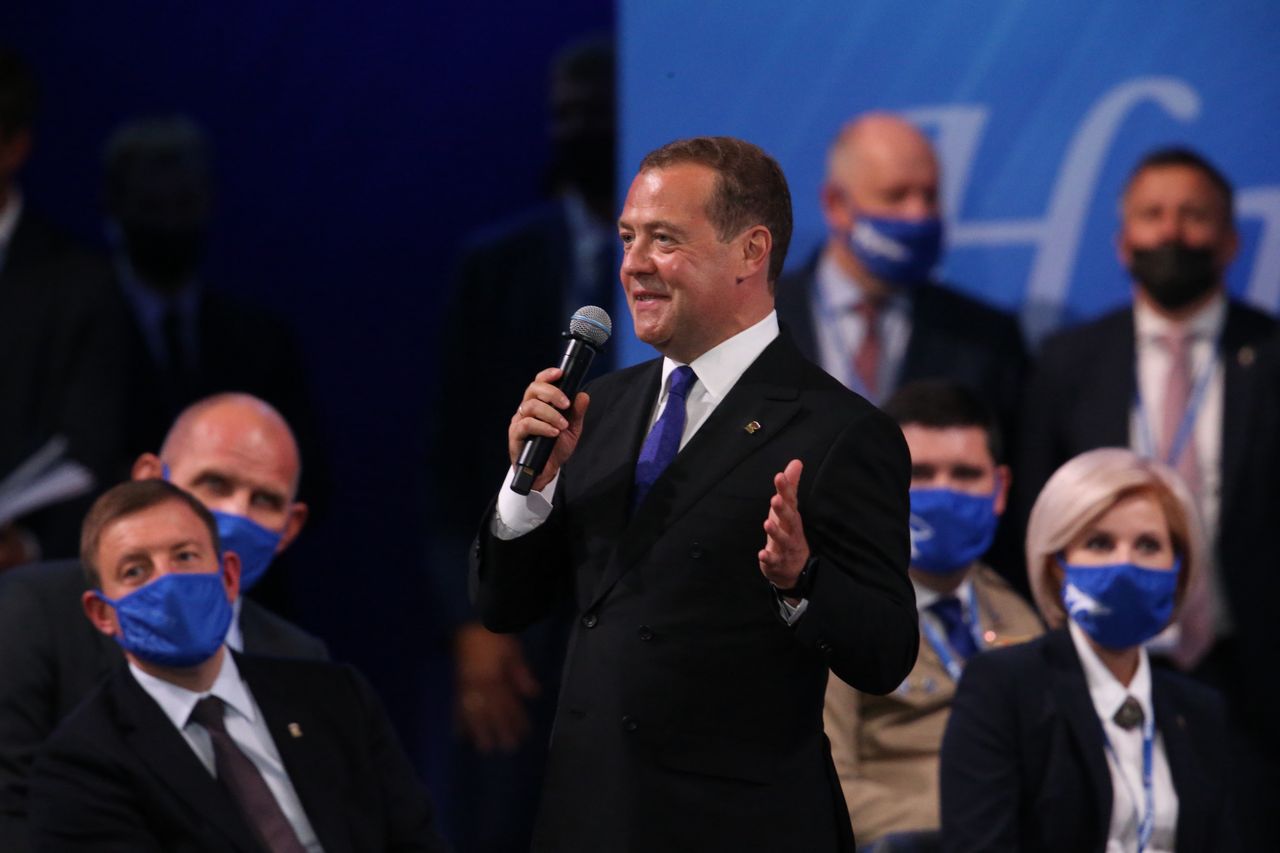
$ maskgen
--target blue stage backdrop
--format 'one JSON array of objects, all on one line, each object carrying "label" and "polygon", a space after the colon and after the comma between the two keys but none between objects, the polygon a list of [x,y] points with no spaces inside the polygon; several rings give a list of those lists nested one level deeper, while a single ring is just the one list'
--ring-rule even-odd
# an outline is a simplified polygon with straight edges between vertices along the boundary
[{"label": "blue stage backdrop", "polygon": [[986,301],[1020,313],[1033,341],[1055,326],[1095,316],[1128,300],[1127,278],[1116,260],[1117,198],[1128,171],[1147,149],[1170,143],[1191,144],[1222,167],[1236,186],[1243,246],[1229,277],[1232,292],[1271,311],[1280,306],[1280,162],[1273,142],[1280,127],[1280,77],[1273,72],[1280,35],[1280,5],[1274,2],[1050,3],[1009,0],[797,0],[781,3],[734,0],[621,0],[622,174],[627,181],[645,152],[676,137],[725,133],[757,142],[779,159],[791,183],[797,224],[788,266],[802,263],[826,236],[817,201],[826,147],[845,119],[871,108],[908,112],[935,140],[942,159],[949,248],[940,275]]}]

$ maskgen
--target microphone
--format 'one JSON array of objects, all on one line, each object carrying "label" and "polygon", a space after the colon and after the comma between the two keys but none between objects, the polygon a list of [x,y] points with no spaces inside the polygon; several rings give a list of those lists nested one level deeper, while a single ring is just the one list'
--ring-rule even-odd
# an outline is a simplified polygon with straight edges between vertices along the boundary
[{"label": "microphone", "polygon": [[[563,373],[556,385],[568,398],[571,405],[582,384],[594,357],[610,336],[612,329],[611,319],[606,311],[598,307],[588,305],[580,308],[571,316],[568,331],[561,334],[566,340],[566,346],[558,366]],[[536,478],[543,472],[557,438],[545,436],[535,436],[526,440],[516,463],[515,475],[510,487],[517,494],[528,495]]]}]

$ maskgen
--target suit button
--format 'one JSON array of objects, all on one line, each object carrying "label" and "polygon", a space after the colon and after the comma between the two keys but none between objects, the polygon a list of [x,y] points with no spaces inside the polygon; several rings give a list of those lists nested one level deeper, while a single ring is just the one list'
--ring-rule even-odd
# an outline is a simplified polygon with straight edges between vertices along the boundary
[{"label": "suit button", "polygon": [[831,651],[831,647],[830,643],[824,640],[820,640],[817,645],[819,650],[828,655]]},{"label": "suit button", "polygon": [[598,618],[597,614],[593,612],[588,613],[583,615],[581,622],[583,626],[589,629],[595,627],[598,622]]},{"label": "suit button", "polygon": [[655,635],[650,627],[643,625],[639,627],[638,634],[639,639],[646,642],[652,640]]},{"label": "suit button", "polygon": [[639,722],[633,717],[629,715],[624,715],[622,718],[622,724],[625,731],[630,732],[636,731],[639,727]]},{"label": "suit button", "polygon": [[689,553],[690,557],[694,559],[700,559],[703,555],[703,549],[698,543],[694,543],[691,547]]}]

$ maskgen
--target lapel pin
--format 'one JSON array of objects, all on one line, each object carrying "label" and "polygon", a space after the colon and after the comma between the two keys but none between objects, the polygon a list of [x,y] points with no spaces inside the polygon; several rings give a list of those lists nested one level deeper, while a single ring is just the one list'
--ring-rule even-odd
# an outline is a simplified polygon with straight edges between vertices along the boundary
[{"label": "lapel pin", "polygon": [[744,427],[745,431],[749,434],[753,434],[763,428],[762,425],[757,421],[753,420]]},{"label": "lapel pin", "polygon": [[291,722],[287,724],[287,729],[290,735],[294,738],[302,738],[303,733],[299,724],[295,722]]},{"label": "lapel pin", "polygon": [[1237,352],[1237,359],[1239,366],[1247,368],[1254,363],[1256,355],[1253,346],[1244,346]]}]

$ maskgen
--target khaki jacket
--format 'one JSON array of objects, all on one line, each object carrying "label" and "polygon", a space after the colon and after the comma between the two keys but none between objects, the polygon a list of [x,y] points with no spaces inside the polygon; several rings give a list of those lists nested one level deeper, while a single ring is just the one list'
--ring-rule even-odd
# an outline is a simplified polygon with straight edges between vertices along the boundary
[{"label": "khaki jacket", "polygon": [[[918,662],[899,688],[885,697],[860,693],[833,675],[829,680],[825,700],[824,722],[855,835],[861,845],[891,832],[936,829],[940,826],[939,797],[939,755],[955,686],[922,629]],[[980,564],[971,572],[986,648],[1024,642],[1041,634],[1044,628],[1032,608],[994,571]]]}]

